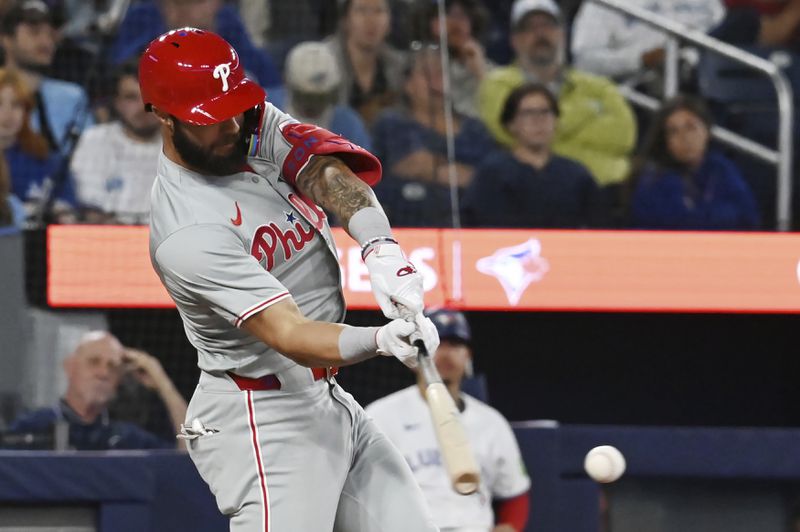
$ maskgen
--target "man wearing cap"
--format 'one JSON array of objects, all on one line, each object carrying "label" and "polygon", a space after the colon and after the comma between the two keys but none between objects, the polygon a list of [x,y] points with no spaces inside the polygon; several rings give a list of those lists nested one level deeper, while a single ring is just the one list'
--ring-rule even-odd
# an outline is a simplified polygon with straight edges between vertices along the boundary
[{"label": "man wearing cap", "polygon": [[514,141],[501,124],[500,118],[506,99],[513,90],[528,81],[545,84],[557,96],[561,115],[553,147],[556,154],[577,160],[589,168],[600,186],[617,184],[627,179],[630,171],[630,153],[636,141],[636,124],[632,110],[618,90],[610,80],[573,69],[565,64],[565,33],[561,11],[553,0],[516,0],[512,6],[511,19],[511,43],[517,58],[512,65],[495,69],[484,79],[479,90],[478,103],[481,117],[498,141],[509,147]]},{"label": "man wearing cap", "polygon": [[285,80],[287,91],[286,111],[301,122],[312,123],[336,133],[354,142],[367,150],[371,150],[371,141],[365,126],[359,115],[347,105],[338,103],[342,80],[342,75],[336,58],[328,46],[321,42],[308,41],[298,44],[287,55],[285,70]]},{"label": "man wearing cap", "polygon": [[[401,455],[367,418],[362,407],[336,383],[337,369],[379,355],[395,356],[408,366],[416,366],[418,338],[434,353],[439,342],[435,327],[423,314],[422,274],[406,259],[370,186],[382,177],[378,159],[351,141],[317,126],[300,123],[268,102],[265,90],[246,77],[236,50],[214,32],[180,27],[153,40],[140,59],[139,77],[143,103],[160,121],[163,144],[151,197],[150,248],[152,265],[180,312],[188,340],[197,348],[201,379],[191,399],[181,436],[187,440],[190,457],[215,496],[221,512],[230,517],[231,532],[307,531],[378,532],[436,531],[422,495]],[[389,323],[381,327],[342,326],[345,312],[337,250],[326,212],[332,213],[360,247],[375,296]]]},{"label": "man wearing cap", "polygon": [[[455,493],[450,484],[437,443],[429,409],[424,399],[425,384],[419,372],[416,384],[374,402],[367,407],[366,412],[403,454],[424,493],[433,513],[435,522],[442,532],[518,532],[524,530],[528,515],[530,481],[525,471],[518,445],[509,424],[499,412],[482,402],[462,392],[461,385],[464,378],[472,374],[471,332],[463,313],[445,309],[439,309],[427,313],[439,333],[441,343],[435,355],[436,367],[461,412],[461,419],[481,470],[481,483],[478,493],[467,497]],[[493,502],[497,511],[493,512]]]},{"label": "man wearing cap", "polygon": [[58,20],[46,3],[40,0],[23,0],[15,3],[4,17],[0,26],[6,67],[19,70],[36,99],[36,107],[31,115],[31,127],[46,138],[51,149],[65,153],[71,148],[81,130],[93,122],[85,90],[77,84],[51,78],[46,75],[52,63],[56,49]]}]

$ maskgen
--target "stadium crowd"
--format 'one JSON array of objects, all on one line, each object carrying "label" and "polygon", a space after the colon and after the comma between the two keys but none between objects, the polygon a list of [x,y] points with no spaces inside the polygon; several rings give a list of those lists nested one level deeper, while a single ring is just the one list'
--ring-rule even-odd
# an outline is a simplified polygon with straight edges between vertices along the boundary
[{"label": "stadium crowd", "polygon": [[[680,48],[680,96],[668,99],[657,113],[635,109],[624,96],[630,87],[663,100],[666,35],[590,1],[520,0],[446,0],[447,64],[439,50],[441,36],[437,2],[429,0],[300,0],[289,2],[254,0],[138,0],[119,13],[111,9],[117,3],[68,0],[21,0],[0,2],[3,65],[0,69],[0,223],[28,228],[50,223],[147,224],[149,195],[160,143],[156,119],[143,109],[137,81],[137,58],[149,41],[167,29],[185,26],[213,29],[234,45],[249,73],[267,89],[269,102],[301,119],[326,127],[376,152],[384,166],[384,178],[376,190],[394,226],[451,226],[451,185],[459,192],[459,215],[465,227],[526,227],[750,230],[772,228],[776,188],[773,169],[745,155],[717,144],[710,133],[715,122],[772,147],[776,141],[775,121],[776,99],[771,89],[720,95],[716,77],[738,75],[689,46]],[[781,60],[789,77],[800,78],[792,62],[800,51],[800,0],[629,0],[635,4],[760,55]],[[452,161],[448,156],[448,130],[453,132]]]},{"label": "stadium crowd", "polygon": [[[302,121],[325,127],[374,152],[383,164],[383,180],[374,188],[394,227],[450,227],[458,219],[464,227],[521,228],[618,228],[684,230],[772,230],[777,194],[773,168],[715,141],[711,130],[716,123],[769,146],[776,146],[777,100],[769,84],[753,86],[750,75],[686,45],[680,49],[679,95],[667,98],[663,94],[668,42],[664,33],[587,0],[445,0],[446,54],[441,54],[442,32],[436,0],[134,0],[120,13],[114,0],[0,0],[0,225],[34,230],[49,224],[148,224],[150,195],[161,145],[159,120],[143,106],[138,80],[138,57],[150,41],[168,29],[191,26],[217,31],[237,49],[248,74],[266,88],[269,102]],[[8,426],[9,432],[52,432],[54,426],[67,425],[70,447],[78,449],[173,448],[187,405],[156,357],[124,345],[111,334],[94,332],[81,339],[63,362],[68,389],[58,402],[20,416]],[[800,80],[800,0],[626,0],[631,3],[784,65],[792,82]],[[156,394],[169,415],[169,429],[156,435],[115,416],[112,402],[127,380]],[[505,470],[519,463],[517,446],[510,437],[505,455],[515,458],[498,471],[489,499],[512,504],[498,507],[498,526],[527,519],[527,476]],[[458,398],[460,381],[471,373],[470,333],[467,325],[442,333],[444,373],[451,355],[457,379],[452,393]],[[661,103],[655,112],[636,108],[626,97],[634,88]],[[418,400],[416,386],[404,392]],[[445,312],[447,320],[466,320]]]}]

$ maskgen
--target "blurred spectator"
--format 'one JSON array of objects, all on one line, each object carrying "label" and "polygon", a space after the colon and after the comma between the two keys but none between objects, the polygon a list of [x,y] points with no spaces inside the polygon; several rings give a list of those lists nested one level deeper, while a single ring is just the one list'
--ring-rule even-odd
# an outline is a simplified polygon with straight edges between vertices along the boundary
[{"label": "blurred spectator", "polygon": [[686,96],[682,96],[665,103],[655,118],[644,145],[641,166],[635,177],[635,190],[631,204],[632,223],[633,227],[650,229],[743,230],[758,228],[759,222],[755,199],[736,166],[723,155],[709,147],[711,120],[709,112],[700,100]]},{"label": "blurred spectator", "polygon": [[742,46],[758,45],[769,47],[787,48],[800,53],[800,0],[727,0],[728,12],[723,22],[711,34],[724,41]]},{"label": "blurred spectator", "polygon": [[348,104],[360,114],[369,128],[380,111],[394,104],[398,99],[401,88],[404,63],[404,55],[386,43],[390,22],[390,11],[386,0],[341,0],[340,5],[340,16],[338,31],[325,41],[336,58],[343,76],[343,81],[340,96],[340,103]]},{"label": "blurred spectator", "polygon": [[4,152],[11,176],[11,192],[25,204],[26,217],[38,221],[45,218],[61,223],[70,223],[75,221],[74,210],[75,198],[70,177],[64,167],[62,157],[56,153],[49,151],[46,139],[31,129],[29,117],[34,104],[34,100],[23,80],[21,72],[0,68],[0,147]]},{"label": "blurred spectator", "polygon": [[[481,41],[487,22],[487,12],[480,0],[445,0],[447,40],[450,56],[449,67],[450,85],[454,110],[465,116],[478,117],[477,98],[479,84],[494,65],[486,58],[485,50]],[[424,39],[435,44],[440,43],[440,27],[438,2],[430,2],[426,8],[425,19],[427,34]]]},{"label": "blurred spectator", "polygon": [[300,122],[312,123],[336,133],[369,150],[371,149],[371,140],[364,124],[359,115],[350,107],[338,103],[338,96],[342,81],[342,75],[338,64],[329,47],[320,42],[304,42],[293,48],[287,57],[285,72],[287,95],[286,111]]},{"label": "blurred spectator", "polygon": [[559,112],[555,98],[545,86],[537,84],[526,84],[514,90],[507,100],[501,115],[501,122],[516,141],[510,152],[501,151],[487,158],[480,167],[464,198],[464,224],[477,227],[575,228],[599,225],[601,221],[598,187],[588,170],[578,162],[552,154],[551,147],[555,133]]},{"label": "blurred spectator", "polygon": [[60,29],[60,33],[66,37],[76,38],[80,39],[89,36],[93,30],[101,13],[109,7],[110,0],[94,0],[90,1],[80,0],[64,0],[60,2],[63,7],[66,20]]},{"label": "blurred spectator", "polygon": [[56,49],[47,74],[51,77],[76,83],[85,89],[92,99],[94,86],[92,82],[97,81],[104,66],[100,63],[100,47],[104,45],[98,32],[98,22],[104,0],[88,2],[79,0],[45,0],[51,12],[51,19],[56,32]]},{"label": "blurred spectator", "polygon": [[24,208],[20,200],[11,192],[11,179],[9,170],[4,156],[0,155],[0,228],[10,226],[21,227],[25,220]]},{"label": "blurred spectator", "polygon": [[[260,47],[266,47],[273,49],[283,43],[291,45],[307,40],[316,40],[322,36],[321,29],[324,4],[336,4],[325,0],[293,0],[289,2],[278,0],[238,0],[238,7],[240,15],[248,31],[253,44]],[[335,20],[335,13],[331,17]]]},{"label": "blurred spectator", "polygon": [[63,365],[68,381],[66,393],[58,404],[36,410],[18,418],[10,424],[9,431],[15,433],[52,434],[57,423],[65,422],[69,428],[69,447],[78,450],[140,449],[184,447],[175,440],[164,440],[131,423],[111,420],[107,409],[115,396],[122,378],[129,375],[146,387],[155,390],[161,397],[169,413],[176,435],[184,421],[187,404],[165,372],[158,360],[145,352],[125,347],[112,334],[96,331],[85,335],[72,354],[65,359]]},{"label": "blurred spectator", "polygon": [[[572,34],[572,53],[575,67],[598,75],[607,76],[631,85],[648,84],[660,79],[664,63],[667,34],[645,23],[593,2],[586,2],[580,7],[574,22]],[[705,33],[718,24],[724,15],[725,9],[719,0],[628,0],[628,4],[645,9],[691,28]],[[698,53],[691,49],[683,49],[687,52],[692,50],[695,64]],[[657,83],[659,90],[662,83]]]},{"label": "blurred spectator", "polygon": [[463,313],[440,309],[429,313],[442,341],[434,357],[435,364],[459,411],[459,416],[481,472],[481,481],[476,494],[468,497],[457,494],[453,489],[442,459],[425,397],[426,386],[421,374],[417,371],[417,384],[375,401],[366,408],[367,413],[405,457],[431,509],[435,524],[444,532],[488,531],[493,532],[516,532],[524,530],[528,518],[530,480],[525,470],[518,444],[507,420],[497,410],[461,391],[462,381],[472,373],[471,331]]},{"label": "blurred spectator", "polygon": [[197,28],[213,30],[230,43],[238,52],[243,65],[262,86],[271,89],[274,93],[281,85],[280,75],[272,60],[266,53],[253,45],[235,7],[220,0],[145,0],[130,7],[119,28],[119,32],[110,52],[110,59],[115,65],[140,55],[152,40],[168,30],[189,26]]},{"label": "blurred spectator", "polygon": [[5,67],[18,70],[34,96],[35,106],[30,118],[33,129],[43,135],[51,149],[57,150],[66,155],[72,148],[83,128],[92,122],[87,94],[81,86],[70,82],[50,78],[45,75],[52,65],[57,41],[57,22],[53,13],[42,0],[23,0],[16,3],[2,20],[3,47],[5,54]]},{"label": "blurred spectator", "polygon": [[138,61],[130,61],[118,67],[114,80],[113,108],[115,120],[88,128],[80,138],[71,162],[71,168],[75,181],[77,195],[81,205],[85,210],[85,222],[97,223],[145,224],[149,222],[150,189],[155,178],[158,157],[161,150],[160,123],[155,115],[145,111],[138,83]]},{"label": "blurred spectator", "polygon": [[610,80],[565,66],[565,36],[560,10],[553,0],[515,0],[512,11],[512,46],[516,53],[516,62],[509,66],[495,69],[486,76],[479,90],[479,107],[482,118],[497,140],[508,146],[513,145],[513,139],[500,122],[502,108],[511,91],[528,80],[544,84],[557,96],[561,114],[553,146],[554,153],[575,159],[586,165],[601,186],[618,183],[626,179],[630,172],[629,154],[636,140],[636,124],[632,110],[615,86]]},{"label": "blurred spectator", "polygon": [[[385,111],[376,122],[374,129],[375,152],[384,164],[386,175],[376,191],[393,224],[409,226],[441,226],[450,224],[450,167],[447,160],[447,144],[443,89],[443,74],[440,52],[437,47],[423,47],[414,51],[410,57],[404,80],[404,107]],[[454,166],[456,185],[461,189],[472,181],[476,167],[495,147],[493,140],[480,121],[455,114],[453,122],[455,154]]]},{"label": "blurred spectator", "polygon": [[[504,65],[510,63],[513,59],[513,51],[510,45],[508,22],[510,18],[513,0],[493,0],[484,2],[491,14],[490,27],[488,32],[487,47],[487,54],[495,63]],[[558,4],[566,27],[570,28],[576,12],[584,0],[559,0]]]}]

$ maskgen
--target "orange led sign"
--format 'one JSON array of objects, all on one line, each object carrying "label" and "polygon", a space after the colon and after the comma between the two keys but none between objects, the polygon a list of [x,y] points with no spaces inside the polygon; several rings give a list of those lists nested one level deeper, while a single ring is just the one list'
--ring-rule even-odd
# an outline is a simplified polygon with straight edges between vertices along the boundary
[{"label": "orange led sign", "polygon": [[[607,231],[396,229],[395,234],[424,278],[427,305],[450,304],[464,309],[513,310],[633,311],[680,312],[800,312],[800,234]],[[48,301],[54,307],[167,307],[174,306],[149,264],[147,227],[91,226],[51,226],[48,231]],[[339,228],[335,232],[347,305],[354,309],[377,308],[370,291],[369,278],[357,245]]]}]

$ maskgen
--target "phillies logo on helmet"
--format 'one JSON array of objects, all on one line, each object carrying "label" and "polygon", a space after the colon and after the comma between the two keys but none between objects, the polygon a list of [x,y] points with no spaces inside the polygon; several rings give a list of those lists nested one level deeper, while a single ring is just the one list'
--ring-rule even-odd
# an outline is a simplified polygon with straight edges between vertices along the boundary
[{"label": "phillies logo on helmet", "polygon": [[227,80],[231,73],[230,66],[231,63],[223,63],[216,66],[213,72],[214,79],[221,79],[222,83],[222,91],[226,92],[229,88]]}]

